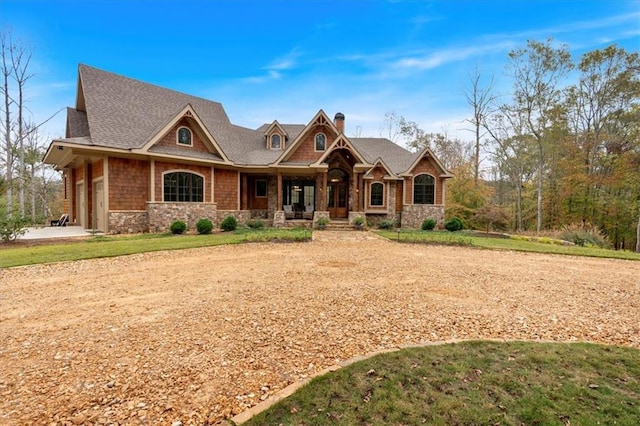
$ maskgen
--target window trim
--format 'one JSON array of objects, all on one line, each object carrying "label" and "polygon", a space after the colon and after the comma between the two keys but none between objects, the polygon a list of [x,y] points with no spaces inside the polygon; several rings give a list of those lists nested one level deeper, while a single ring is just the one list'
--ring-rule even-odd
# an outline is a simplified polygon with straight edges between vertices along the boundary
[{"label": "window trim", "polygon": [[[412,204],[417,205],[436,205],[436,177],[430,174],[425,172],[414,176],[412,180]],[[415,199],[416,197],[416,186],[415,181],[417,177],[423,176],[423,175],[431,177],[433,180],[433,198],[432,203],[416,203]]]},{"label": "window trim", "polygon": [[[192,147],[193,145],[193,133],[189,127],[185,126],[179,126],[176,132],[176,145],[185,147],[187,146]],[[180,141],[180,137],[179,137],[181,129],[186,129],[189,133],[189,142],[188,144],[182,143]]]},{"label": "window trim", "polygon": [[[254,194],[255,198],[267,198],[268,196],[268,180],[266,179],[256,179],[255,182],[255,188]],[[264,182],[265,184],[265,195],[258,195],[258,182]]]},{"label": "window trim", "polygon": [[[315,134],[314,139],[314,152],[325,152],[327,148],[327,139],[326,135],[322,132],[319,132]],[[317,149],[317,140],[318,136],[323,136],[324,138],[324,149],[321,150]]]},{"label": "window trim", "polygon": [[[206,194],[205,187],[206,183],[206,179],[204,175],[200,173],[185,169],[175,169],[173,170],[169,170],[162,172],[162,201],[168,203],[204,203],[206,199],[205,194]],[[167,201],[165,198],[165,179],[166,175],[175,173],[182,173],[194,175],[202,178],[202,201]]]},{"label": "window trim", "polygon": [[[282,139],[283,139],[281,135],[277,133],[273,133],[275,134],[271,134],[269,138],[270,149],[282,149]],[[277,136],[278,138],[278,145],[276,148],[273,144],[273,138]]]},{"label": "window trim", "polygon": [[[376,182],[371,182],[369,186],[369,206],[373,208],[383,208],[385,205],[385,185],[383,182],[375,181]],[[381,185],[382,189],[380,204],[373,204],[373,189],[374,185]]]}]

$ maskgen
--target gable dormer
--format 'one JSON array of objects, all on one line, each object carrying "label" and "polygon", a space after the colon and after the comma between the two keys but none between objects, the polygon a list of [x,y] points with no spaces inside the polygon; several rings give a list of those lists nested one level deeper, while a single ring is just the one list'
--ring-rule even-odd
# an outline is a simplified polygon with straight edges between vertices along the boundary
[{"label": "gable dormer", "polygon": [[264,133],[266,146],[266,149],[271,150],[285,150],[288,139],[288,133],[284,129],[278,122],[277,120],[273,120],[275,121],[268,127]]}]

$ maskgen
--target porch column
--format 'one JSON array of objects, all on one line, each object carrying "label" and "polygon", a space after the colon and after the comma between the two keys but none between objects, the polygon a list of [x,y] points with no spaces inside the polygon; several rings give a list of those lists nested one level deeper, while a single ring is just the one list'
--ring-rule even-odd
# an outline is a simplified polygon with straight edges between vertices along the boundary
[{"label": "porch column", "polygon": [[320,210],[322,211],[326,211],[327,209],[327,189],[328,191],[327,185],[328,173],[329,172],[325,171],[322,174],[322,185]]},{"label": "porch column", "polygon": [[282,197],[282,176],[281,172],[277,172],[277,203],[276,210],[279,211],[283,210]]},{"label": "porch column", "polygon": [[247,185],[247,177],[246,173],[242,173],[241,182],[241,186],[240,190],[241,196],[241,203],[240,210],[247,210],[248,208],[248,195],[249,189]]}]

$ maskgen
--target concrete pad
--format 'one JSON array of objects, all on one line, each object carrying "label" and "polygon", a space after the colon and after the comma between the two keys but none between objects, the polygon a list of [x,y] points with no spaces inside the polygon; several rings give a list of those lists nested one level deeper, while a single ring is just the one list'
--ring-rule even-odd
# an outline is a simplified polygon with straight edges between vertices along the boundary
[{"label": "concrete pad", "polygon": [[18,238],[20,239],[26,240],[35,239],[62,238],[79,237],[83,237],[100,234],[100,232],[96,233],[90,230],[87,230],[79,226],[66,226],[62,227],[37,227],[27,228],[27,232],[23,235]]}]

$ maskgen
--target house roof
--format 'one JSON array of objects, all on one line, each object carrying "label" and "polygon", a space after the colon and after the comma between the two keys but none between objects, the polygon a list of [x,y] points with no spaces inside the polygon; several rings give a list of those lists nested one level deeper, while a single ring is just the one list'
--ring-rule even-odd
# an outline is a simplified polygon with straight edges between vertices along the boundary
[{"label": "house roof", "polygon": [[396,174],[403,172],[415,161],[416,155],[385,138],[349,138],[353,146],[361,152],[368,162],[373,164],[378,158],[383,159],[386,165]]},{"label": "house roof", "polygon": [[[172,90],[80,64],[76,108],[67,108],[67,127],[66,138],[53,141],[102,148],[117,149],[187,157],[250,166],[265,166],[277,164],[283,161],[305,130],[311,126],[319,116],[325,117],[329,127],[334,126],[321,109],[309,124],[282,124],[277,121],[266,123],[255,130],[232,124],[220,103]],[[220,152],[185,154],[184,150],[154,146],[154,141],[186,110],[191,111],[209,139],[210,145]],[[396,174],[407,172],[423,153],[412,153],[385,138],[350,138],[343,136],[358,155],[370,164],[381,158],[391,171]],[[285,131],[288,139],[285,150],[269,150],[265,141],[265,133],[277,126]]]}]

